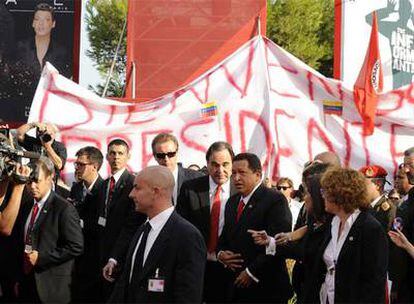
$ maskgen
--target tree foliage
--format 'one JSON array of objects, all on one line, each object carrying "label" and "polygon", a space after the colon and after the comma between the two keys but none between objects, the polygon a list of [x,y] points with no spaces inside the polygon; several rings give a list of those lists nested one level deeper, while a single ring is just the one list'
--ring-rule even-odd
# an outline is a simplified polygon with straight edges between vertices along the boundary
[{"label": "tree foliage", "polygon": [[268,2],[267,29],[267,36],[277,44],[326,76],[332,77],[333,73],[333,53],[334,31],[334,0],[277,0]]},{"label": "tree foliage", "polygon": [[[106,78],[112,63],[125,20],[127,12],[127,4],[128,0],[89,0],[86,6],[86,17],[87,29],[91,46],[90,50],[87,51],[87,55],[93,59],[100,74]],[[126,33],[125,31],[110,83],[108,89],[107,96],[122,96],[123,90],[125,83],[126,59]],[[100,95],[104,88],[105,82],[93,89]]]}]

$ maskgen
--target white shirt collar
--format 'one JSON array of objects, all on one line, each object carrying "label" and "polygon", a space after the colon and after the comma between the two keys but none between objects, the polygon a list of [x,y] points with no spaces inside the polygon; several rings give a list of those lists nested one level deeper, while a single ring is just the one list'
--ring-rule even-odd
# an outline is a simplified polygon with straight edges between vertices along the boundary
[{"label": "white shirt collar", "polygon": [[375,199],[374,198],[374,202],[373,200],[370,205],[372,206],[370,207],[375,207],[375,206],[383,196],[384,195],[381,195]]},{"label": "white shirt collar", "polygon": [[97,180],[99,176],[99,173],[91,184],[87,189],[89,192],[91,191]]},{"label": "white shirt collar", "polygon": [[121,176],[124,172],[126,169],[127,168],[122,168],[122,169],[116,172],[115,174],[111,175],[111,177],[113,176],[115,180],[115,184],[117,183]]},{"label": "white shirt collar", "polygon": [[[215,194],[218,185],[214,182],[214,181],[210,175],[209,177],[209,192],[210,196]],[[228,179],[227,182],[221,185],[221,193],[227,194],[225,193],[230,193],[230,179]]]},{"label": "white shirt collar", "polygon": [[174,207],[172,206],[164,210],[155,216],[150,220],[149,221],[152,230],[157,231],[162,229],[169,218],[173,212],[174,211]]},{"label": "white shirt collar", "polygon": [[46,201],[49,197],[51,193],[51,189],[49,189],[49,190],[46,194],[41,200],[37,202],[35,199],[34,202],[38,204],[39,209],[41,209]]},{"label": "white shirt collar", "polygon": [[242,196],[243,202],[245,206],[249,201],[251,197],[253,194],[261,184],[261,181],[258,182],[258,183],[250,193],[245,197]]}]

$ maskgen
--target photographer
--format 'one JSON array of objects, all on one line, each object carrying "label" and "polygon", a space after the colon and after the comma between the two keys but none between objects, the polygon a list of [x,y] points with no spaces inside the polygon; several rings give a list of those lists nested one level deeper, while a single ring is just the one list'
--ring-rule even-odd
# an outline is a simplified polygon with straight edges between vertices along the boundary
[{"label": "photographer", "polygon": [[[56,126],[52,124],[48,123],[31,122],[20,126],[17,130],[17,136],[19,144],[24,148],[29,151],[37,152],[43,155],[48,157],[53,163],[56,170],[56,177],[59,178],[59,173],[63,168],[66,162],[67,154],[66,147],[60,142],[55,140],[55,135],[58,130]],[[34,128],[36,128],[36,137],[29,136],[25,133]]]},{"label": "photographer", "polygon": [[[23,166],[17,163],[14,168],[13,172],[9,175],[4,172],[0,178],[0,265],[0,286],[2,293],[0,296],[0,303],[16,302],[16,296],[14,290],[14,286],[17,280],[17,275],[20,265],[18,259],[16,259],[18,244],[17,239],[11,235],[16,232],[14,228],[17,217],[21,208],[22,201],[24,201],[29,194],[25,189],[25,182],[31,171],[28,166]],[[22,178],[16,178],[20,176]]]},{"label": "photographer", "polygon": [[[24,182],[18,183],[11,181],[8,176],[2,176],[0,183],[0,234],[7,236],[11,234],[14,224],[16,218],[19,210],[25,184]],[[22,165],[17,162],[15,169],[16,174],[26,177],[28,177],[30,173],[31,169],[27,166]]]}]

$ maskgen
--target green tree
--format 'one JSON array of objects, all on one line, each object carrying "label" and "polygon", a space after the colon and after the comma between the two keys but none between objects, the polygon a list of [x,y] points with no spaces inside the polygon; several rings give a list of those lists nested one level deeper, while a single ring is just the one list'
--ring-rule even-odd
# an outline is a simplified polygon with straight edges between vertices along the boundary
[{"label": "green tree", "polygon": [[277,0],[268,2],[267,21],[267,36],[277,44],[326,76],[332,77],[333,73],[333,53],[334,31],[334,0]]},{"label": "green tree", "polygon": [[[93,59],[100,74],[106,79],[115,54],[119,38],[123,28],[127,12],[127,6],[128,0],[89,0],[86,6],[86,17],[87,29],[91,46],[90,50],[87,51],[87,55]],[[118,97],[122,96],[125,83],[126,59],[126,34],[125,32],[123,38],[106,96]],[[97,94],[101,95],[104,89],[105,83],[101,83],[96,88],[92,88]]]}]

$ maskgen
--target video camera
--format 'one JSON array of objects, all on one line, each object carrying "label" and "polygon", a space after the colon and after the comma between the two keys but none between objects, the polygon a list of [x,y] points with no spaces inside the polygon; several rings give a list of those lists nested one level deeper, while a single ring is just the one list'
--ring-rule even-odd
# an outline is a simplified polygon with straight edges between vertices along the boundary
[{"label": "video camera", "polygon": [[37,134],[38,138],[39,138],[44,142],[46,143],[52,140],[52,138],[50,134],[45,131],[40,131],[38,128],[37,130]]},{"label": "video camera", "polygon": [[0,180],[8,176],[18,183],[24,183],[30,180],[37,180],[37,170],[31,166],[33,166],[33,162],[30,162],[29,165],[32,169],[32,174],[28,178],[17,174],[16,169],[16,164],[18,163],[22,164],[22,158],[27,158],[31,160],[38,159],[41,155],[38,153],[20,150],[14,148],[11,144],[9,138],[9,129],[3,128],[0,127]]}]

